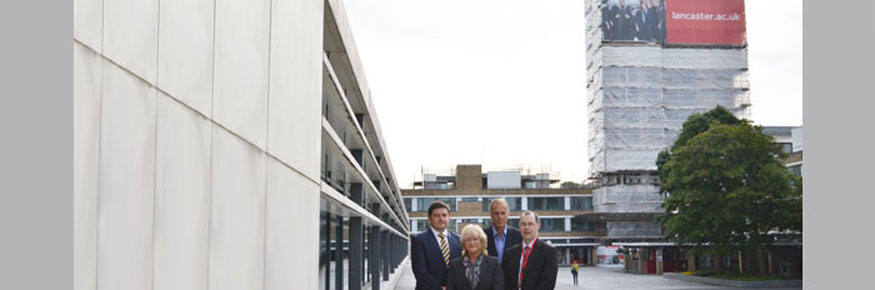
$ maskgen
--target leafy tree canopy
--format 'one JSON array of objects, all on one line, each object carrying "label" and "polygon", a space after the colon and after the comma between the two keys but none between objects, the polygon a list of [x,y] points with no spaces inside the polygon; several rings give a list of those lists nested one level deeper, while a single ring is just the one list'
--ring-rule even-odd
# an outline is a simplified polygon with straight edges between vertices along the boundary
[{"label": "leafy tree canopy", "polygon": [[565,181],[560,184],[560,188],[565,189],[573,189],[580,188],[581,186],[580,184],[573,182],[569,181]]},{"label": "leafy tree canopy", "polygon": [[801,180],[786,169],[781,160],[787,156],[770,136],[763,133],[761,127],[752,125],[746,120],[739,120],[723,107],[718,108],[701,115],[697,114],[689,117],[671,150],[662,152],[656,162],[661,180],[661,192],[667,195],[664,203],[665,213],[661,218],[666,238],[679,243],[708,244],[712,250],[720,252],[754,248],[772,243],[768,231],[801,230]]}]

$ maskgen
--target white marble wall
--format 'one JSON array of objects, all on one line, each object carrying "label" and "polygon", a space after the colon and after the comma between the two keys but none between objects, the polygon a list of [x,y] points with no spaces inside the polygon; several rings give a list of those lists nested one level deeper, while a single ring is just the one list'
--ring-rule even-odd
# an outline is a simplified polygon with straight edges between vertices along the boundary
[{"label": "white marble wall", "polygon": [[74,0],[74,289],[314,289],[318,286],[319,158],[321,143],[321,103],[323,0],[186,0],[172,1]]}]

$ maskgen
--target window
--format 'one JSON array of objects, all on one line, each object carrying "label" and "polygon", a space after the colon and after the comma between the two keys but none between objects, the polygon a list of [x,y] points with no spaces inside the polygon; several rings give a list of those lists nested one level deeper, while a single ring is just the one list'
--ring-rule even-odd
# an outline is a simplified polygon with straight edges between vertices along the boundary
[{"label": "window", "polygon": [[427,221],[428,220],[422,219],[416,219],[418,220],[414,220],[416,224],[416,231],[421,232],[427,229],[428,229],[429,225]]},{"label": "window", "polygon": [[575,217],[571,219],[571,230],[575,232],[590,232],[595,231],[595,228],[592,222],[591,222],[579,217]]},{"label": "window", "polygon": [[536,211],[560,211],[564,210],[564,197],[529,197],[528,200],[528,209]]},{"label": "window", "polygon": [[457,222],[460,224],[479,224],[478,220],[476,219],[461,219]]},{"label": "window", "polygon": [[417,204],[417,212],[426,212],[427,214],[428,208],[434,200],[440,200],[446,203],[450,206],[450,212],[456,211],[457,205],[456,198],[419,198],[416,200]]},{"label": "window", "polygon": [[478,198],[474,197],[473,198],[469,197],[463,197],[462,199],[461,197],[461,202],[474,202],[478,201]]},{"label": "window", "polygon": [[540,231],[543,232],[565,232],[565,218],[541,218],[540,220],[541,224]]},{"label": "window", "polygon": [[792,143],[779,143],[777,144],[781,145],[783,151],[787,153],[792,153]]},{"label": "window", "polygon": [[792,173],[797,176],[802,176],[802,168],[801,170],[802,165],[800,163],[799,165],[795,165],[788,167],[788,170]]},{"label": "window", "polygon": [[592,210],[592,197],[590,196],[572,196],[574,197],[570,197],[571,206],[570,207],[571,210]]},{"label": "window", "polygon": [[519,227],[519,218],[509,218],[507,222],[507,225],[518,229]]},{"label": "window", "polygon": [[412,198],[403,198],[406,208],[406,209],[408,212],[412,212]]}]

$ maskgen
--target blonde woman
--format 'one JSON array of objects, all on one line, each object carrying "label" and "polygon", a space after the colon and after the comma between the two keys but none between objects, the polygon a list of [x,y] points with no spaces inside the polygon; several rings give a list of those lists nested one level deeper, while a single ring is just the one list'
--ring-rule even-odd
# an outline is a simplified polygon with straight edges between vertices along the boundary
[{"label": "blonde woman", "polygon": [[504,290],[504,283],[503,272],[497,258],[488,256],[487,249],[487,237],[480,226],[471,224],[464,227],[462,231],[461,239],[463,251],[461,257],[454,259],[450,262],[447,280],[447,290]]}]

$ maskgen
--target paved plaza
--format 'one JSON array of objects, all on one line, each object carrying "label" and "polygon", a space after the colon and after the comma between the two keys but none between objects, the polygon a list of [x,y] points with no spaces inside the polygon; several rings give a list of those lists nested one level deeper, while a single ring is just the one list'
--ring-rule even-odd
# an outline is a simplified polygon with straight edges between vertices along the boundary
[{"label": "paved plaza", "polygon": [[[560,268],[555,290],[606,289],[651,290],[672,289],[740,289],[736,288],[717,286],[692,282],[670,279],[655,275],[642,275],[625,273],[618,269],[608,269],[592,267],[580,267],[579,286],[572,286],[572,278],[569,267]],[[408,263],[403,268],[400,278],[396,285],[395,290],[414,290],[415,286],[415,279]],[[760,289],[803,289],[800,287],[794,288],[757,288]]]}]

